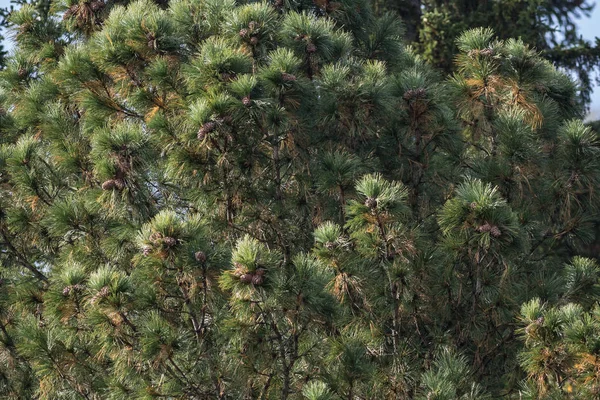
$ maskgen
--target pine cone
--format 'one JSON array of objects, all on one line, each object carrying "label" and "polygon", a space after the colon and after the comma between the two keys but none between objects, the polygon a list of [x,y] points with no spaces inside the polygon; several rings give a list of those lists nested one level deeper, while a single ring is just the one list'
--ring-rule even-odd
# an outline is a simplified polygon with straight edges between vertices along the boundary
[{"label": "pine cone", "polygon": [[207,258],[205,253],[202,251],[197,251],[194,256],[195,256],[196,261],[200,262],[201,263],[205,263]]},{"label": "pine cone", "polygon": [[70,285],[63,288],[62,295],[66,297],[70,294],[73,288],[71,285]]},{"label": "pine cone", "polygon": [[307,53],[312,54],[316,52],[317,51],[317,47],[312,43],[308,43],[306,47],[306,51]]},{"label": "pine cone", "polygon": [[240,281],[244,283],[251,283],[253,279],[254,275],[246,273],[240,276]]},{"label": "pine cone", "polygon": [[114,180],[114,187],[118,190],[122,190],[125,186],[125,181],[122,179],[118,179]]},{"label": "pine cone", "polygon": [[105,3],[104,2],[100,0],[95,0],[97,1],[92,1],[90,4],[90,9],[95,12],[100,10],[104,8],[105,7]]},{"label": "pine cone", "polygon": [[73,290],[75,290],[77,292],[82,292],[85,288],[85,286],[81,284],[77,284],[73,286]]},{"label": "pine cone", "polygon": [[478,204],[475,202],[471,202],[470,204],[470,208],[473,210],[476,209]]},{"label": "pine cone", "polygon": [[478,232],[490,232],[490,231],[492,228],[492,226],[488,223],[487,222],[484,224],[479,226],[477,229]]},{"label": "pine cone", "polygon": [[201,126],[198,132],[198,138],[199,140],[203,140],[207,134],[213,132],[216,128],[217,124],[213,121],[208,121]]},{"label": "pine cone", "polygon": [[252,36],[254,37],[251,37],[250,42],[251,45],[256,46],[258,44],[259,40],[256,36]]},{"label": "pine cone", "polygon": [[172,247],[176,245],[178,240],[172,237],[166,237],[164,238],[163,239],[163,243],[168,247]]},{"label": "pine cone", "polygon": [[415,90],[415,94],[417,98],[424,98],[426,95],[426,90],[423,88],[419,88]]},{"label": "pine cone", "polygon": [[162,240],[162,234],[158,232],[154,232],[150,235],[149,240],[155,244],[155,245],[160,243]]},{"label": "pine cone", "polygon": [[409,101],[407,100],[411,100],[414,96],[415,98],[415,91],[412,89],[408,89],[403,95],[403,99]]},{"label": "pine cone", "polygon": [[264,280],[263,276],[255,275],[252,277],[252,281],[251,281],[253,285],[261,285],[264,281]]},{"label": "pine cone", "polygon": [[501,235],[502,234],[500,229],[495,225],[493,226],[492,226],[490,230],[490,234],[494,237],[500,237]]},{"label": "pine cone", "polygon": [[324,246],[325,248],[331,251],[331,250],[335,249],[336,246],[334,242],[328,241],[324,244]]},{"label": "pine cone", "polygon": [[114,179],[109,179],[102,183],[102,189],[105,190],[111,190],[115,188],[116,184]]},{"label": "pine cone", "polygon": [[151,254],[152,248],[151,246],[143,246],[142,250],[142,254],[145,256],[147,256]]},{"label": "pine cone", "polygon": [[246,28],[239,30],[239,36],[243,38],[247,37],[249,33],[248,29],[244,29]]},{"label": "pine cone", "polygon": [[108,296],[110,294],[110,290],[108,286],[103,286],[100,291],[99,291],[97,295],[99,298],[103,298]]},{"label": "pine cone", "polygon": [[250,107],[252,103],[250,96],[245,96],[242,98],[242,102],[245,107]]},{"label": "pine cone", "polygon": [[295,75],[287,73],[283,72],[285,73],[282,73],[282,78],[284,82],[287,82],[296,81],[296,79],[297,79]]},{"label": "pine cone", "polygon": [[260,276],[261,276],[261,277],[265,275],[266,271],[264,268],[258,268],[257,270],[256,268],[255,275]]},{"label": "pine cone", "polygon": [[368,197],[365,201],[365,206],[369,207],[370,209],[374,209],[376,208],[378,204],[377,199],[372,197]]}]

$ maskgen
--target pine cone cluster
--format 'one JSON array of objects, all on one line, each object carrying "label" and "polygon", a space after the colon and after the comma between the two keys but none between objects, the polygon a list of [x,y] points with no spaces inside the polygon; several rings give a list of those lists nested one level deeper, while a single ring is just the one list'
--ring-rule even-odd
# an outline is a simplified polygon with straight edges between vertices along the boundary
[{"label": "pine cone cluster", "polygon": [[297,79],[295,75],[283,72],[281,76],[283,81],[285,82],[289,82],[296,81],[296,79]]},{"label": "pine cone cluster", "polygon": [[78,284],[74,285],[69,285],[63,288],[62,295],[66,297],[70,295],[72,293],[78,293],[82,292],[85,288],[85,286],[81,284]]},{"label": "pine cone cluster", "polygon": [[425,98],[426,94],[426,90],[423,88],[420,88],[416,89],[410,89],[405,92],[403,96],[403,100],[409,101],[413,99],[420,99]]},{"label": "pine cone cluster", "polygon": [[259,35],[258,28],[258,23],[255,21],[250,21],[247,28],[241,28],[238,34],[241,38],[252,46],[256,46],[259,42],[258,33]]},{"label": "pine cone cluster", "polygon": [[489,224],[491,223],[486,222],[486,223],[477,227],[477,231],[480,232],[488,232],[494,237],[500,237],[502,233],[497,225]]},{"label": "pine cone cluster", "polygon": [[150,235],[149,239],[155,246],[159,246],[162,244],[166,246],[167,247],[173,247],[178,244],[178,240],[177,239],[169,236],[163,236],[160,232],[155,232]]},{"label": "pine cone cluster", "polygon": [[[234,275],[238,276],[241,282],[247,284],[252,284],[256,286],[262,285],[264,282],[264,278],[266,271],[264,268],[258,268],[253,272],[249,272],[238,274],[234,272]],[[241,266],[236,265],[236,271],[239,272]]]}]

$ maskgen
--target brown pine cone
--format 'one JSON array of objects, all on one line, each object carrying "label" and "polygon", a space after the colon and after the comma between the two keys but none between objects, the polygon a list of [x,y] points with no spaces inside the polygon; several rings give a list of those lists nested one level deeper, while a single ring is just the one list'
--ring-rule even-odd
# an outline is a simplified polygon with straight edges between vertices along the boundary
[{"label": "brown pine cone", "polygon": [[206,255],[203,251],[197,251],[194,256],[195,256],[196,261],[197,261],[201,263],[207,262],[206,261],[207,258]]},{"label": "brown pine cone", "polygon": [[214,121],[208,121],[201,126],[198,132],[198,138],[202,141],[205,136],[205,135],[215,130],[217,125]]},{"label": "brown pine cone", "polygon": [[107,297],[110,293],[110,290],[108,286],[103,286],[99,292],[98,292],[97,296],[103,298],[103,297]]},{"label": "brown pine cone", "polygon": [[149,240],[155,244],[160,244],[158,243],[162,241],[162,234],[158,232],[154,232],[150,235]]},{"label": "brown pine cone", "polygon": [[501,235],[502,234],[500,229],[495,225],[493,226],[492,226],[490,230],[490,234],[494,237],[500,237]]},{"label": "brown pine cone", "polygon": [[377,207],[378,203],[376,199],[377,198],[369,197],[365,200],[365,206],[369,207],[370,209],[374,209]]},{"label": "brown pine cone", "polygon": [[102,189],[105,190],[111,190],[115,188],[116,184],[114,179],[109,179],[102,183]]},{"label": "brown pine cone", "polygon": [[104,8],[105,7],[105,3],[103,1],[99,0],[95,1],[93,1],[90,3],[90,7],[92,11],[98,11]]},{"label": "brown pine cone", "polygon": [[306,47],[306,52],[310,54],[315,53],[317,51],[317,47],[312,43],[308,43]]},{"label": "brown pine cone", "polygon": [[492,226],[488,223],[487,222],[484,224],[479,226],[477,229],[478,232],[490,232],[490,231],[492,228]]},{"label": "brown pine cone", "polygon": [[240,276],[240,281],[244,283],[251,283],[253,279],[254,276],[251,274],[250,274],[247,273]]},{"label": "brown pine cone", "polygon": [[403,95],[403,99],[409,101],[407,100],[411,100],[414,96],[415,98],[415,91],[412,89],[408,89]]},{"label": "brown pine cone", "polygon": [[255,285],[261,285],[264,281],[264,280],[263,276],[255,275],[252,278],[252,284]]},{"label": "brown pine cone", "polygon": [[283,72],[285,73],[282,73],[282,77],[283,81],[288,82],[294,81],[297,79],[295,75],[287,73]]},{"label": "brown pine cone", "polygon": [[114,187],[118,190],[122,190],[125,186],[125,181],[122,179],[118,179],[114,180]]},{"label": "brown pine cone", "polygon": [[164,239],[163,237],[163,242],[166,246],[171,247],[175,246],[177,243],[177,239],[176,239],[172,237],[165,237]]}]

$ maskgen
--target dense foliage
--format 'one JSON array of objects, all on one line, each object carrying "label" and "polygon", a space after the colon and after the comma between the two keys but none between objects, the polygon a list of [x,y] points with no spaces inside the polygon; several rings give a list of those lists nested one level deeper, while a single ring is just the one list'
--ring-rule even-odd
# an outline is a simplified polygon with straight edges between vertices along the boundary
[{"label": "dense foliage", "polygon": [[600,77],[594,72],[600,64],[600,37],[591,42],[583,39],[577,25],[579,17],[589,17],[596,2],[577,0],[504,0],[484,1],[462,0],[372,0],[379,12],[393,11],[399,13],[407,25],[408,37],[427,61],[447,71],[453,71],[454,58],[459,51],[454,42],[465,30],[478,27],[491,27],[500,39],[519,38],[542,53],[544,57],[577,76],[582,89],[583,100],[588,103],[594,79]]},{"label": "dense foliage", "polygon": [[390,15],[377,18],[361,0],[240,2],[229,0],[184,0],[122,4],[67,0],[44,12],[27,4],[11,15],[17,45],[0,78],[0,394],[5,398],[76,399],[186,398],[251,399],[388,399],[584,398],[598,394],[600,265],[579,255],[593,237],[600,201],[600,142],[595,132],[584,125],[574,83],[520,40],[497,40],[490,29],[475,29],[460,35],[454,76],[444,78],[402,45],[402,24]]}]

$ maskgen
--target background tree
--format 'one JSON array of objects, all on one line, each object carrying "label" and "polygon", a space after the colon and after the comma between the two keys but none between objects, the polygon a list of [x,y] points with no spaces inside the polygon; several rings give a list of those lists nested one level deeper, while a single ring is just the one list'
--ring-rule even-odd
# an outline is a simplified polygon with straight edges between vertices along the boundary
[{"label": "background tree", "polygon": [[592,72],[600,61],[600,45],[598,41],[591,43],[581,38],[577,28],[577,19],[583,16],[589,16],[594,6],[594,2],[569,0],[485,1],[394,0],[374,0],[375,8],[382,13],[387,10],[396,12],[401,16],[407,27],[407,40],[414,43],[420,54],[429,62],[449,72],[453,70],[455,56],[458,52],[455,42],[464,30],[480,27],[491,27],[500,39],[518,38],[542,53],[545,58],[576,75],[581,86],[582,101],[589,102],[593,79],[598,77]]}]

